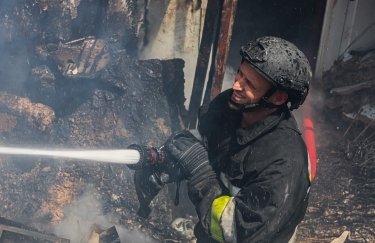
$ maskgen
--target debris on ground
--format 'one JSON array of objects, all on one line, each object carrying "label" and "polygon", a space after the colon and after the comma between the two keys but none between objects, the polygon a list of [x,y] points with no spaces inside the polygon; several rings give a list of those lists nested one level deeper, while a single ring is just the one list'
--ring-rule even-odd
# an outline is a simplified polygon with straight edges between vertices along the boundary
[{"label": "debris on ground", "polygon": [[346,231],[350,232],[345,242],[362,243],[375,242],[375,149],[375,119],[373,110],[375,105],[375,52],[371,51],[366,53],[355,53],[344,60],[337,61],[333,67],[324,75],[322,80],[314,85],[313,93],[315,110],[314,111],[318,159],[317,168],[317,176],[312,185],[308,210],[304,220],[299,227],[298,234],[299,242],[311,243],[330,242]]}]

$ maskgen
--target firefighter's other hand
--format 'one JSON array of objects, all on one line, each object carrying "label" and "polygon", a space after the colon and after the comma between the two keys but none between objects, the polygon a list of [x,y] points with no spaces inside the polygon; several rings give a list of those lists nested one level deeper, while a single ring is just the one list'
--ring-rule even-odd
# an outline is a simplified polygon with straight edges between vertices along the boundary
[{"label": "firefighter's other hand", "polygon": [[170,137],[163,147],[167,153],[167,156],[171,157],[171,161],[179,166],[184,174],[184,178],[188,180],[187,186],[188,188],[188,194],[191,201],[196,207],[199,218],[202,219],[207,213],[213,200],[222,193],[216,174],[209,163],[208,152],[198,139],[194,137],[189,131],[184,131]]},{"label": "firefighter's other hand", "polygon": [[150,167],[146,167],[135,171],[134,175],[134,179],[135,187],[140,207],[139,206],[138,215],[145,218],[149,215],[151,211],[149,207],[152,200],[156,197],[159,192],[164,186],[169,179],[169,175],[163,172],[159,172],[154,170]]},{"label": "firefighter's other hand", "polygon": [[198,139],[188,131],[183,131],[171,136],[167,141],[164,146],[165,151],[167,152],[168,156],[170,156],[172,161],[180,166],[186,179],[190,179],[203,170],[208,167],[210,167],[208,157],[208,152]]}]

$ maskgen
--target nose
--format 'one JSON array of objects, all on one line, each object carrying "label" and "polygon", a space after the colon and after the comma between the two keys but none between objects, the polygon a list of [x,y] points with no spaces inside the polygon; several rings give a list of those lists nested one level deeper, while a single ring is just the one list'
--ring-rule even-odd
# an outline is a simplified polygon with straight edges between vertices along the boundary
[{"label": "nose", "polygon": [[240,75],[236,75],[234,82],[232,86],[232,89],[238,91],[242,91],[243,87],[242,86],[242,78],[238,76]]}]

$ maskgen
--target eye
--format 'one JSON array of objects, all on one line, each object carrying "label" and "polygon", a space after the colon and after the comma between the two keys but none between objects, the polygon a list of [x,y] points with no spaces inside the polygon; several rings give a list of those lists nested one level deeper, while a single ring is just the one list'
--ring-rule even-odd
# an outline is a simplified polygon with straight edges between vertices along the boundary
[{"label": "eye", "polygon": [[242,79],[243,75],[241,71],[239,70],[238,70],[236,75],[235,76],[235,81],[239,81],[237,80]]},{"label": "eye", "polygon": [[258,89],[254,86],[253,82],[247,79],[246,78],[246,82],[249,87],[254,90]]}]

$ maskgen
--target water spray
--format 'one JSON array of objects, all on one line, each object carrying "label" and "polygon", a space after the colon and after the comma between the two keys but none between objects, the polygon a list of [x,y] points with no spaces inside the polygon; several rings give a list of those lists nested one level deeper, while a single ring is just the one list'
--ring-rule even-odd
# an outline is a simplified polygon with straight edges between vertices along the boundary
[{"label": "water spray", "polygon": [[132,144],[126,149],[114,149],[92,150],[53,150],[24,148],[8,147],[0,147],[0,154],[6,155],[21,156],[47,157],[56,158],[62,158],[84,160],[108,163],[126,164],[133,169],[138,169],[144,166],[162,163],[165,159],[165,154],[162,149],[134,144]]},{"label": "water spray", "polygon": [[[169,178],[180,178],[179,170],[175,171],[174,163],[169,163],[168,164],[165,151],[162,147],[158,148],[136,144],[132,144],[126,148],[128,149],[114,149],[92,150],[53,150],[30,148],[4,147],[0,147],[0,155],[25,156],[59,158],[74,159],[100,162],[107,163],[126,164],[128,168],[135,170],[139,170],[146,167],[154,171],[149,177],[150,183],[156,184],[165,183],[171,179]],[[139,215],[143,217],[147,217],[151,210],[149,204],[155,195],[151,199],[148,195],[146,199],[143,193],[144,189],[141,184],[135,182],[135,187],[140,205],[138,212]],[[175,203],[178,203],[179,187],[180,183],[179,180],[173,180],[178,181],[177,185]],[[165,173],[167,168],[169,170],[171,175]],[[164,176],[160,176],[163,171]]]}]

